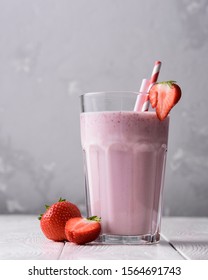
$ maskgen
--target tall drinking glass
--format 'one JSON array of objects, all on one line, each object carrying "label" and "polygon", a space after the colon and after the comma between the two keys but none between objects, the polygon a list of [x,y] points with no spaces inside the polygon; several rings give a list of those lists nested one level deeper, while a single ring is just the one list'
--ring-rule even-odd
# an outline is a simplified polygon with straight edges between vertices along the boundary
[{"label": "tall drinking glass", "polygon": [[81,126],[81,142],[83,151],[87,212],[88,216],[92,216],[96,215],[101,217],[101,221],[102,231],[98,241],[110,244],[140,244],[157,243],[160,239],[160,229],[162,205],[162,199],[166,158],[168,138],[169,121],[169,117],[162,121],[158,119],[155,112],[134,112],[133,110],[136,100],[141,96],[134,92],[95,92],[81,95],[81,106],[82,110],[80,118]]}]

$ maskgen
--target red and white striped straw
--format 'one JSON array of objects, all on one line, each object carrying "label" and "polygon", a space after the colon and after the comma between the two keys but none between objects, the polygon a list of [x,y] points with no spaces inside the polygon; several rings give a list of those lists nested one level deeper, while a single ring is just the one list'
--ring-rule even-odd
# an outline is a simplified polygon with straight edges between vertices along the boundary
[{"label": "red and white striped straw", "polygon": [[149,94],[147,94],[149,93],[145,94],[145,96],[143,104],[141,110],[141,112],[145,112],[149,110],[150,101],[149,100]]},{"label": "red and white striped straw", "polygon": [[152,73],[151,77],[149,81],[149,86],[147,91],[146,98],[144,101],[141,111],[144,112],[149,110],[150,101],[149,100],[149,95],[148,93],[151,88],[156,82],[158,78],[161,66],[161,62],[159,61],[155,61],[155,62]]},{"label": "red and white striped straw", "polygon": [[149,95],[148,93],[150,89],[156,82],[158,78],[161,66],[161,62],[159,61],[155,61],[155,62],[150,80],[144,79],[143,78],[142,83],[139,91],[140,93],[137,98],[136,103],[133,111],[142,112],[148,111],[150,102],[149,99]]},{"label": "red and white striped straw", "polygon": [[155,62],[152,73],[151,77],[149,81],[149,86],[148,91],[148,93],[151,87],[152,87],[154,83],[156,83],[160,72],[161,64],[163,64],[159,61],[155,61]]}]

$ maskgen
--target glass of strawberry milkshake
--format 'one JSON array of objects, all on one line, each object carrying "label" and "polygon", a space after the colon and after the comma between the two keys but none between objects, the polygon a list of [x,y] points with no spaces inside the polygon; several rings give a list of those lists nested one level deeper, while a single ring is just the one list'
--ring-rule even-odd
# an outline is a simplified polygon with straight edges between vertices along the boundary
[{"label": "glass of strawberry milkshake", "polygon": [[164,178],[168,138],[169,120],[169,115],[163,121],[159,120],[155,112],[137,112],[133,111],[134,105],[140,94],[135,92],[98,92],[94,93],[86,93],[81,96],[81,104],[82,110],[80,118],[81,130],[81,142],[83,151],[87,213],[88,216],[97,216],[101,217],[101,223],[102,231],[98,241],[107,244],[142,244],[155,243],[159,242]]}]

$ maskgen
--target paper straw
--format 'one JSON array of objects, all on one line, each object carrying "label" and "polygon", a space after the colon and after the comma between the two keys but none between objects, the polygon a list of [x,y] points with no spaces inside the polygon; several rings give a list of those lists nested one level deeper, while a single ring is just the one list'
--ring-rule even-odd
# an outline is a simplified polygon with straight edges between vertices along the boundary
[{"label": "paper straw", "polygon": [[155,62],[152,73],[151,77],[149,81],[149,86],[147,91],[146,98],[144,101],[143,105],[141,109],[142,112],[148,111],[149,109],[150,102],[149,99],[149,94],[148,94],[151,88],[156,82],[158,78],[161,66],[161,62],[159,61],[155,61]]},{"label": "paper straw", "polygon": [[154,82],[155,84],[157,80],[159,75],[161,66],[161,62],[159,61],[155,61],[155,62],[152,73],[151,77],[149,81],[149,86],[148,91],[148,93],[150,89],[154,84]]},{"label": "paper straw", "polygon": [[137,97],[134,109],[134,111],[142,111],[142,109],[143,105],[146,100],[147,92],[149,86],[149,82],[148,79],[143,79],[140,87],[139,93],[140,93]]},{"label": "paper straw", "polygon": [[139,92],[142,93],[146,93],[148,88],[148,82],[149,84],[148,79],[143,79],[141,84]]},{"label": "paper straw", "polygon": [[149,93],[145,94],[145,99],[144,97],[143,104],[141,110],[141,112],[144,112],[149,110],[150,101],[149,100],[149,94],[147,94]]},{"label": "paper straw", "polygon": [[[149,99],[149,95],[148,93],[150,89],[156,82],[158,78],[161,66],[161,62],[159,61],[155,61],[155,62],[150,80],[144,79],[143,78],[142,83],[140,89],[140,94],[138,95],[134,109],[134,111],[138,111],[143,112],[148,111],[150,102]],[[144,94],[141,94],[142,93]]]}]

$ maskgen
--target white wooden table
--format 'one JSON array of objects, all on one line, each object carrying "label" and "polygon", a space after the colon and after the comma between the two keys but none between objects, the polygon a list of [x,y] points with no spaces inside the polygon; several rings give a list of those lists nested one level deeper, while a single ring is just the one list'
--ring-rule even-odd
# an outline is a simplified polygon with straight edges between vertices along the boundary
[{"label": "white wooden table", "polygon": [[95,245],[91,244],[79,246],[68,242],[54,242],[45,238],[40,230],[39,223],[37,216],[27,215],[0,215],[0,259],[12,260],[23,259],[36,259],[47,260],[51,259],[72,260],[105,260],[109,260],[113,259],[122,260],[158,260],[173,260],[192,259],[197,260],[201,259],[208,260],[208,218],[193,218],[177,217],[163,218],[162,227],[162,239],[160,243],[155,245]]}]

